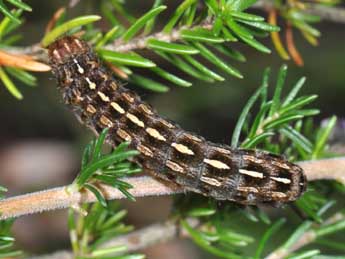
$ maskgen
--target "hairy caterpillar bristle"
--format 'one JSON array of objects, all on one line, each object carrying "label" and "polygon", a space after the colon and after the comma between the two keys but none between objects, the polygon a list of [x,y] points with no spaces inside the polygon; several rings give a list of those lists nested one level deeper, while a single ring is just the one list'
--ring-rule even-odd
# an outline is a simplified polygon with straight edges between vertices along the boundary
[{"label": "hairy caterpillar bristle", "polygon": [[130,141],[130,147],[139,150],[138,161],[148,172],[152,172],[154,176],[177,183],[187,190],[195,192],[221,200],[229,200],[244,204],[256,204],[266,202],[270,203],[295,201],[306,189],[306,179],[300,167],[287,161],[282,157],[259,151],[236,149],[232,149],[228,146],[211,143],[192,133],[184,131],[181,127],[162,118],[135,93],[128,90],[117,82],[111,73],[101,62],[90,46],[84,41],[74,37],[68,36],[58,40],[49,46],[48,51],[53,73],[57,79],[65,103],[71,107],[75,114],[81,121],[95,132],[99,133],[106,127],[110,128],[107,139],[110,144],[115,146],[124,141]]}]

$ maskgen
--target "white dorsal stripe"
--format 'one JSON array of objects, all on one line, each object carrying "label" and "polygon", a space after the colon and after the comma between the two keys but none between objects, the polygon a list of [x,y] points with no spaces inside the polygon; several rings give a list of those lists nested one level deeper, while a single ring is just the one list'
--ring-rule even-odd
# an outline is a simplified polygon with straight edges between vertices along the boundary
[{"label": "white dorsal stripe", "polygon": [[85,77],[85,81],[86,80],[88,84],[90,89],[92,90],[96,89],[96,84],[93,82],[87,77]]},{"label": "white dorsal stripe", "polygon": [[125,111],[119,104],[115,102],[111,102],[111,104],[110,104],[115,110],[121,114],[124,114],[125,112]]},{"label": "white dorsal stripe", "polygon": [[286,184],[290,184],[291,182],[291,180],[287,178],[275,177],[270,177],[272,180]]},{"label": "white dorsal stripe", "polygon": [[208,159],[204,159],[203,162],[212,166],[213,167],[218,168],[216,169],[221,169],[226,170],[231,168],[226,164],[218,160]]},{"label": "white dorsal stripe", "polygon": [[247,175],[252,177],[259,178],[263,178],[264,174],[263,176],[263,173],[255,171],[243,169],[239,169],[239,173]]},{"label": "white dorsal stripe", "polygon": [[135,124],[138,125],[138,126],[143,128],[144,127],[144,123],[140,120],[139,119],[138,117],[130,113],[128,113],[127,112],[126,117],[130,120]]},{"label": "white dorsal stripe", "polygon": [[146,132],[151,136],[157,139],[162,141],[166,141],[166,138],[157,131],[156,129],[148,127],[147,129],[146,127]]},{"label": "white dorsal stripe", "polygon": [[194,152],[186,146],[182,144],[174,143],[172,143],[171,146],[175,148],[175,149],[181,153],[190,155],[194,155]]},{"label": "white dorsal stripe", "polygon": [[105,102],[109,102],[110,100],[108,96],[107,96],[102,92],[98,91],[97,93],[101,99],[101,100]]},{"label": "white dorsal stripe", "polygon": [[81,74],[85,73],[84,72],[84,69],[81,67],[76,59],[73,59],[74,63],[76,64],[78,68],[78,72]]}]

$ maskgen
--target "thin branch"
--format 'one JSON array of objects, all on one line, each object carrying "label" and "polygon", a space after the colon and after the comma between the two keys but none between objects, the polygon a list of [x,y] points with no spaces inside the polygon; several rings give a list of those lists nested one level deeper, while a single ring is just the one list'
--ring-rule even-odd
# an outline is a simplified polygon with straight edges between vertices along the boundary
[{"label": "thin branch", "polygon": [[[118,40],[112,43],[105,45],[104,48],[107,49],[120,52],[127,52],[145,48],[146,46],[146,39],[153,38],[164,41],[169,42],[177,41],[181,39],[181,31],[186,27],[182,27],[172,30],[170,34],[165,34],[161,32],[151,35],[144,37],[138,37],[133,39],[128,43],[123,43],[122,41]],[[323,21],[327,21],[337,23],[345,24],[345,8],[337,7],[324,7],[324,6],[309,4],[307,12],[310,14],[318,15]],[[29,55],[38,60],[48,63],[48,59],[47,55],[46,50],[41,47],[39,43],[37,43],[30,46],[24,47],[3,47],[2,50],[6,51],[12,54],[20,54]],[[251,7],[257,9],[266,10],[272,8],[273,2],[269,0],[260,0]],[[202,23],[188,28],[193,29],[199,27],[207,29],[211,29],[212,25],[211,21],[207,20]]]},{"label": "thin branch", "polygon": [[[186,29],[188,27],[182,26],[177,29],[173,29],[169,34],[161,32],[155,33],[151,35],[143,37],[137,37],[131,40],[130,42],[126,43],[123,42],[122,39],[116,40],[112,43],[105,45],[104,48],[110,50],[118,52],[128,52],[143,49],[147,47],[147,43],[146,43],[148,39],[155,39],[166,42],[172,42],[177,41],[181,39],[181,34],[182,30]],[[48,63],[48,58],[47,53],[45,49],[41,47],[39,43],[26,47],[4,47],[3,50],[9,53],[19,55],[19,54],[30,55],[44,62]],[[207,19],[200,24],[188,28],[190,29],[198,28],[211,29],[212,27],[212,22]]]},{"label": "thin branch", "polygon": [[[309,14],[316,15],[318,16],[324,21],[336,23],[345,24],[345,8],[339,7],[329,7],[318,4],[308,4],[305,11]],[[265,10],[272,8],[274,5],[274,1],[268,0],[259,0],[251,7],[253,8]]]},{"label": "thin branch", "polygon": [[205,21],[200,24],[190,27],[183,26],[176,29],[174,29],[169,33],[158,32],[148,36],[144,37],[138,37],[125,44],[122,40],[122,39],[114,41],[114,42],[105,46],[104,48],[110,50],[118,52],[129,52],[134,50],[143,49],[147,47],[147,41],[150,39],[154,39],[166,42],[173,42],[177,41],[181,39],[181,32],[185,29],[203,28],[204,29],[211,30],[213,25],[213,22],[208,19],[205,20]]},{"label": "thin branch", "polygon": [[[104,243],[97,248],[101,249],[109,248],[117,246],[126,246],[126,253],[129,253],[139,251],[156,244],[163,243],[174,239],[180,237],[188,237],[188,233],[180,225],[175,222],[171,220],[166,221],[161,223],[157,223],[150,225],[138,230],[132,232],[128,234],[113,238]],[[35,256],[26,259],[71,259],[75,257],[71,251],[62,250],[50,254]],[[187,219],[189,225],[193,228],[199,226],[199,221],[195,218]]]},{"label": "thin branch", "polygon": [[25,259],[74,259],[74,256],[72,252],[70,251],[64,250],[60,250],[62,251],[57,251],[53,253],[41,255],[36,256],[32,256]]},{"label": "thin branch", "polygon": [[305,172],[307,176],[308,181],[321,180],[336,180],[344,184],[345,184],[345,157],[337,157],[335,158],[323,159],[319,160],[315,160],[299,162],[298,164],[302,167]]},{"label": "thin branch", "polygon": [[[76,206],[81,203],[95,202],[96,198],[92,193],[86,190],[81,192],[74,189],[72,185],[52,189],[18,196],[1,200],[0,203],[0,219],[7,219],[40,212],[66,208],[72,206]],[[330,179],[339,181],[345,184],[345,157],[319,160],[302,162],[299,163],[304,170],[309,181],[325,179]],[[170,195],[184,192],[183,188],[172,185],[168,186],[150,177],[147,176],[143,177],[136,177],[123,179],[133,186],[131,192],[134,197],[154,196],[165,195]],[[100,184],[99,187],[107,200],[120,199],[126,198],[123,194],[115,188],[105,185]]]},{"label": "thin branch", "polygon": [[[79,206],[77,204],[94,202],[98,199],[89,191],[85,190],[81,191],[75,190],[71,184],[67,186],[59,187],[47,190],[26,194],[6,199],[0,200],[0,220],[47,211],[67,208],[73,206]],[[130,191],[134,197],[169,195],[183,192],[183,190],[171,184],[169,186],[153,179],[153,178],[146,176],[141,177],[135,177],[122,179],[134,187]],[[99,184],[98,187],[102,192],[104,196],[107,200],[122,199],[126,198],[119,190],[108,185]]]},{"label": "thin branch", "polygon": [[[188,237],[188,235],[180,225],[176,224],[173,221],[169,220],[162,223],[156,223],[122,236],[111,239],[107,242],[101,245],[100,248],[108,248],[120,245],[127,246],[127,253],[138,251],[156,244],[166,242],[178,237]],[[282,259],[305,246],[315,241],[317,237],[316,230],[308,230],[288,249],[279,248],[268,255],[265,259]],[[28,259],[72,259],[74,256],[72,252],[63,250],[64,251],[58,251],[51,254],[43,255],[27,258]],[[345,215],[341,213],[336,213],[322,224],[321,226],[325,226],[345,220]],[[200,224],[195,218],[187,220],[190,226],[196,227]]]},{"label": "thin branch", "polygon": [[[279,248],[276,250],[270,253],[265,259],[282,259],[287,258],[287,256],[298,250],[303,247],[315,241],[318,238],[317,231],[314,229],[307,231],[302,235],[300,237],[298,240],[296,240],[292,246],[286,249],[284,248]],[[345,215],[341,213],[336,213],[322,224],[321,226],[325,226],[339,222],[345,220]]]},{"label": "thin branch", "polygon": [[306,11],[310,14],[316,15],[320,17],[321,17],[322,20],[331,22],[345,24],[345,10],[344,8],[324,7],[326,6],[316,5],[311,5],[309,9]]}]

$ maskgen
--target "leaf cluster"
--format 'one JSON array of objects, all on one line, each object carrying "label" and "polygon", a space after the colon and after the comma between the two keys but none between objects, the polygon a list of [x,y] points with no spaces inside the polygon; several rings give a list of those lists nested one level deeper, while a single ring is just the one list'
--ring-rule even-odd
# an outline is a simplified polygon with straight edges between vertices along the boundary
[{"label": "leaf cluster", "polygon": [[[310,14],[308,13],[309,3],[301,1],[275,1],[275,7],[279,10],[282,17],[301,33],[301,34],[310,44],[316,46],[318,42],[317,38],[321,36],[320,31],[315,28],[314,24],[318,23],[321,20],[319,16]],[[313,2],[313,4],[318,4],[327,6],[332,5],[339,3],[339,1],[328,1],[326,2],[322,0],[318,0]]]},{"label": "leaf cluster", "polygon": [[[37,78],[30,73],[22,69],[7,66],[5,67],[0,67],[0,79],[9,92],[17,99],[22,99],[23,97],[21,93],[14,82],[12,81],[11,77],[15,79],[16,81],[21,82],[26,85],[31,87],[36,86]],[[0,48],[6,49],[6,48],[11,46],[21,40],[22,36],[18,33],[12,34],[17,29],[18,29],[23,20],[21,16],[23,12],[23,9],[16,9],[10,12],[11,16],[6,15],[0,22]],[[2,3],[0,1],[0,8]],[[21,2],[19,1],[12,1],[15,2]]]},{"label": "leaf cluster", "polygon": [[8,257],[14,258],[18,257],[22,255],[22,251],[15,249],[14,246],[15,239],[12,237],[11,232],[11,228],[14,221],[15,220],[2,220],[4,221],[0,221],[0,258],[10,258]]},{"label": "leaf cluster", "polygon": [[[254,2],[241,0],[223,1],[208,0],[203,2],[204,7],[200,10],[200,1],[194,0],[186,0],[179,4],[160,32],[152,34],[158,15],[167,9],[165,5],[161,5],[161,1],[155,1],[151,9],[136,20],[118,5],[118,1],[104,1],[101,9],[104,15],[113,26],[111,30],[97,39],[96,44],[100,54],[105,60],[110,62],[124,72],[132,82],[146,88],[161,92],[169,90],[165,84],[169,82],[175,85],[185,87],[192,86],[191,82],[159,67],[151,58],[146,58],[138,53],[137,49],[149,49],[189,77],[209,82],[218,81],[223,81],[224,77],[204,63],[206,61],[226,73],[238,78],[243,78],[242,74],[226,60],[220,59],[220,54],[236,61],[245,62],[244,55],[229,45],[232,42],[239,41],[265,53],[270,53],[269,49],[256,40],[255,36],[265,36],[266,32],[279,30],[279,28],[264,22],[264,18],[244,12]],[[130,67],[146,68],[162,79],[165,83],[156,81],[133,72]],[[120,44],[130,43],[131,41],[139,44],[125,52],[116,50],[117,45],[121,51]],[[119,14],[125,17],[130,26],[126,28],[117,18]],[[111,44],[115,41],[114,47],[108,47],[107,43]]]},{"label": "leaf cluster", "polygon": [[84,149],[80,172],[74,181],[74,185],[79,189],[85,188],[92,192],[103,206],[106,207],[106,201],[101,191],[97,186],[98,183],[103,183],[116,188],[124,194],[129,200],[135,200],[133,196],[128,191],[132,186],[120,178],[132,175],[141,171],[141,169],[127,160],[139,153],[134,150],[127,150],[129,143],[124,142],[119,145],[110,153],[103,153],[102,150],[106,137],[108,133],[108,129],[104,129],[97,139],[90,142]]},{"label": "leaf cluster", "polygon": [[[201,1],[193,0],[185,0],[179,5],[160,31],[153,31],[159,15],[168,8],[160,0],[156,0],[151,9],[136,20],[130,13],[121,6],[120,1],[103,1],[101,5],[102,14],[112,26],[110,30],[103,33],[91,23],[99,19],[99,16],[82,16],[63,23],[61,18],[54,29],[45,35],[42,41],[43,46],[46,46],[60,36],[66,33],[73,34],[80,30],[82,26],[87,24],[83,37],[95,45],[96,49],[104,60],[111,63],[115,73],[121,77],[143,87],[160,92],[168,91],[167,82],[182,87],[188,87],[193,84],[186,79],[165,70],[157,65],[152,58],[145,57],[139,52],[143,49],[149,50],[173,65],[187,76],[208,82],[223,81],[224,77],[205,64],[208,62],[224,72],[238,78],[243,78],[242,74],[226,60],[221,59],[220,55],[241,62],[245,61],[244,55],[229,44],[238,41],[265,53],[270,53],[269,49],[259,42],[255,37],[267,36],[267,32],[278,31],[278,27],[265,23],[263,17],[247,13],[246,9],[255,2],[251,0],[227,0],[217,1],[213,0],[203,1],[203,8],[199,8]],[[138,73],[144,69],[159,77],[163,82],[157,81]],[[124,17],[126,24],[117,18]]]},{"label": "leaf cluster", "polygon": [[[331,118],[325,126],[319,128],[315,127],[309,118],[318,114],[318,110],[304,107],[316,99],[316,95],[306,95],[299,97],[298,94],[306,78],[301,78],[283,98],[283,88],[287,71],[286,66],[281,66],[271,100],[268,98],[269,70],[266,69],[261,85],[258,89],[249,99],[240,115],[232,137],[232,147],[258,148],[287,155],[291,160],[321,158],[327,156],[327,140],[335,122],[335,117]],[[279,219],[274,224],[262,208],[242,208],[227,204],[220,207],[212,200],[188,195],[182,202],[178,199],[175,205],[178,217],[182,218],[182,225],[188,232],[196,243],[205,250],[222,258],[263,258],[263,253],[270,239],[274,238],[275,234],[279,231],[291,229],[291,224],[287,225],[287,218]],[[328,224],[324,216],[328,212],[327,218],[342,212],[337,211],[335,204],[342,203],[336,195],[332,198],[332,194],[336,193],[333,183],[317,183],[309,185],[308,191],[290,207],[284,207],[284,215],[296,211],[305,219],[289,236],[288,240],[281,245],[282,249],[288,249],[304,234],[308,231],[316,232],[315,242],[320,239],[322,234],[330,235],[337,233],[344,233],[344,214],[336,223]],[[313,258],[321,252],[317,249],[303,249],[291,255],[291,258]],[[257,240],[253,239],[254,231],[245,227],[251,222],[261,225],[262,238]],[[197,218],[201,223],[197,229],[193,229],[188,223],[189,218]],[[337,250],[343,251],[344,246],[335,240],[329,241],[324,242],[339,244]],[[256,246],[254,254],[248,256],[249,247]],[[258,108],[256,114],[249,113],[255,104]],[[241,218],[247,222],[238,222],[237,218]],[[236,223],[240,225],[242,229],[236,229]],[[328,232],[320,229],[329,229],[329,226],[332,230]],[[246,137],[240,140],[241,133]],[[236,221],[231,225],[226,222]],[[343,188],[339,190],[343,192]]]},{"label": "leaf cluster", "polygon": [[[23,22],[12,12],[14,11],[10,11],[7,6],[4,2],[5,1],[1,0],[0,3],[0,12],[12,21],[17,24],[21,24]],[[32,10],[32,8],[28,5],[20,0],[6,0],[6,2],[19,10],[21,10],[31,12]]]},{"label": "leaf cluster", "polygon": [[120,245],[104,248],[101,245],[113,238],[130,232],[133,228],[132,226],[126,225],[122,222],[128,212],[120,208],[119,204],[115,202],[111,203],[106,209],[102,204],[97,202],[92,205],[83,205],[81,212],[76,215],[73,209],[69,209],[69,215],[68,219],[71,243],[75,257],[80,258],[84,258],[84,257],[96,259],[108,258],[121,259],[143,259],[145,256],[138,254],[125,254],[127,250],[126,246]]},{"label": "leaf cluster", "polygon": [[[305,107],[316,99],[318,95],[306,95],[297,97],[307,78],[303,77],[297,81],[284,98],[283,95],[283,89],[287,72],[287,66],[283,65],[280,69],[274,91],[272,99],[268,99],[269,69],[266,69],[261,86],[256,91],[246,104],[239,118],[232,137],[232,146],[237,147],[239,142],[241,133],[247,137],[242,141],[240,147],[245,148],[262,148],[271,152],[279,154],[283,154],[291,160],[303,160],[319,158],[323,156],[326,146],[327,140],[336,122],[336,118],[332,117],[325,126],[313,130],[313,123],[308,118],[319,114],[319,110]],[[250,111],[256,103],[258,107],[258,111],[255,116],[251,116]]]},{"label": "leaf cluster", "polygon": [[286,50],[279,34],[276,31],[271,33],[272,42],[277,52],[283,59],[288,60],[292,58],[296,65],[303,66],[304,62],[302,56],[299,52],[295,44],[293,33],[293,28],[297,30],[303,37],[303,38],[313,46],[318,46],[318,39],[321,35],[320,31],[315,26],[321,19],[318,15],[310,14],[309,9],[313,9],[313,5],[318,6],[326,6],[338,4],[341,1],[335,0],[318,0],[311,2],[298,0],[296,1],[287,1],[277,0],[279,1],[274,1],[273,6],[269,11],[269,23],[273,25],[277,25],[277,11],[284,20],[285,27]]}]

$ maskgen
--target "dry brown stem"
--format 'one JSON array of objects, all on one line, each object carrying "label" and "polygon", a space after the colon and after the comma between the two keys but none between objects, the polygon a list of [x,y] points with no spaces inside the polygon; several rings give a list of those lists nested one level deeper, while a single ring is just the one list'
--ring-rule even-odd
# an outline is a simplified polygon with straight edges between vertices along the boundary
[{"label": "dry brown stem", "polygon": [[[4,199],[0,201],[0,219],[4,219],[18,217],[24,215],[46,211],[65,208],[82,203],[95,202],[96,198],[90,191],[79,191],[74,189],[73,186],[65,186],[48,190],[26,194],[10,198]],[[299,164],[304,170],[309,181],[325,179],[326,180],[336,180],[345,183],[345,157],[336,158],[301,162]],[[123,179],[133,186],[131,192],[134,197],[154,196],[165,195],[170,195],[183,192],[182,188],[176,186],[164,184],[148,176],[142,177],[135,177]],[[124,198],[123,194],[115,188],[106,185],[100,184],[99,187],[103,192],[106,199],[111,200]]]}]

